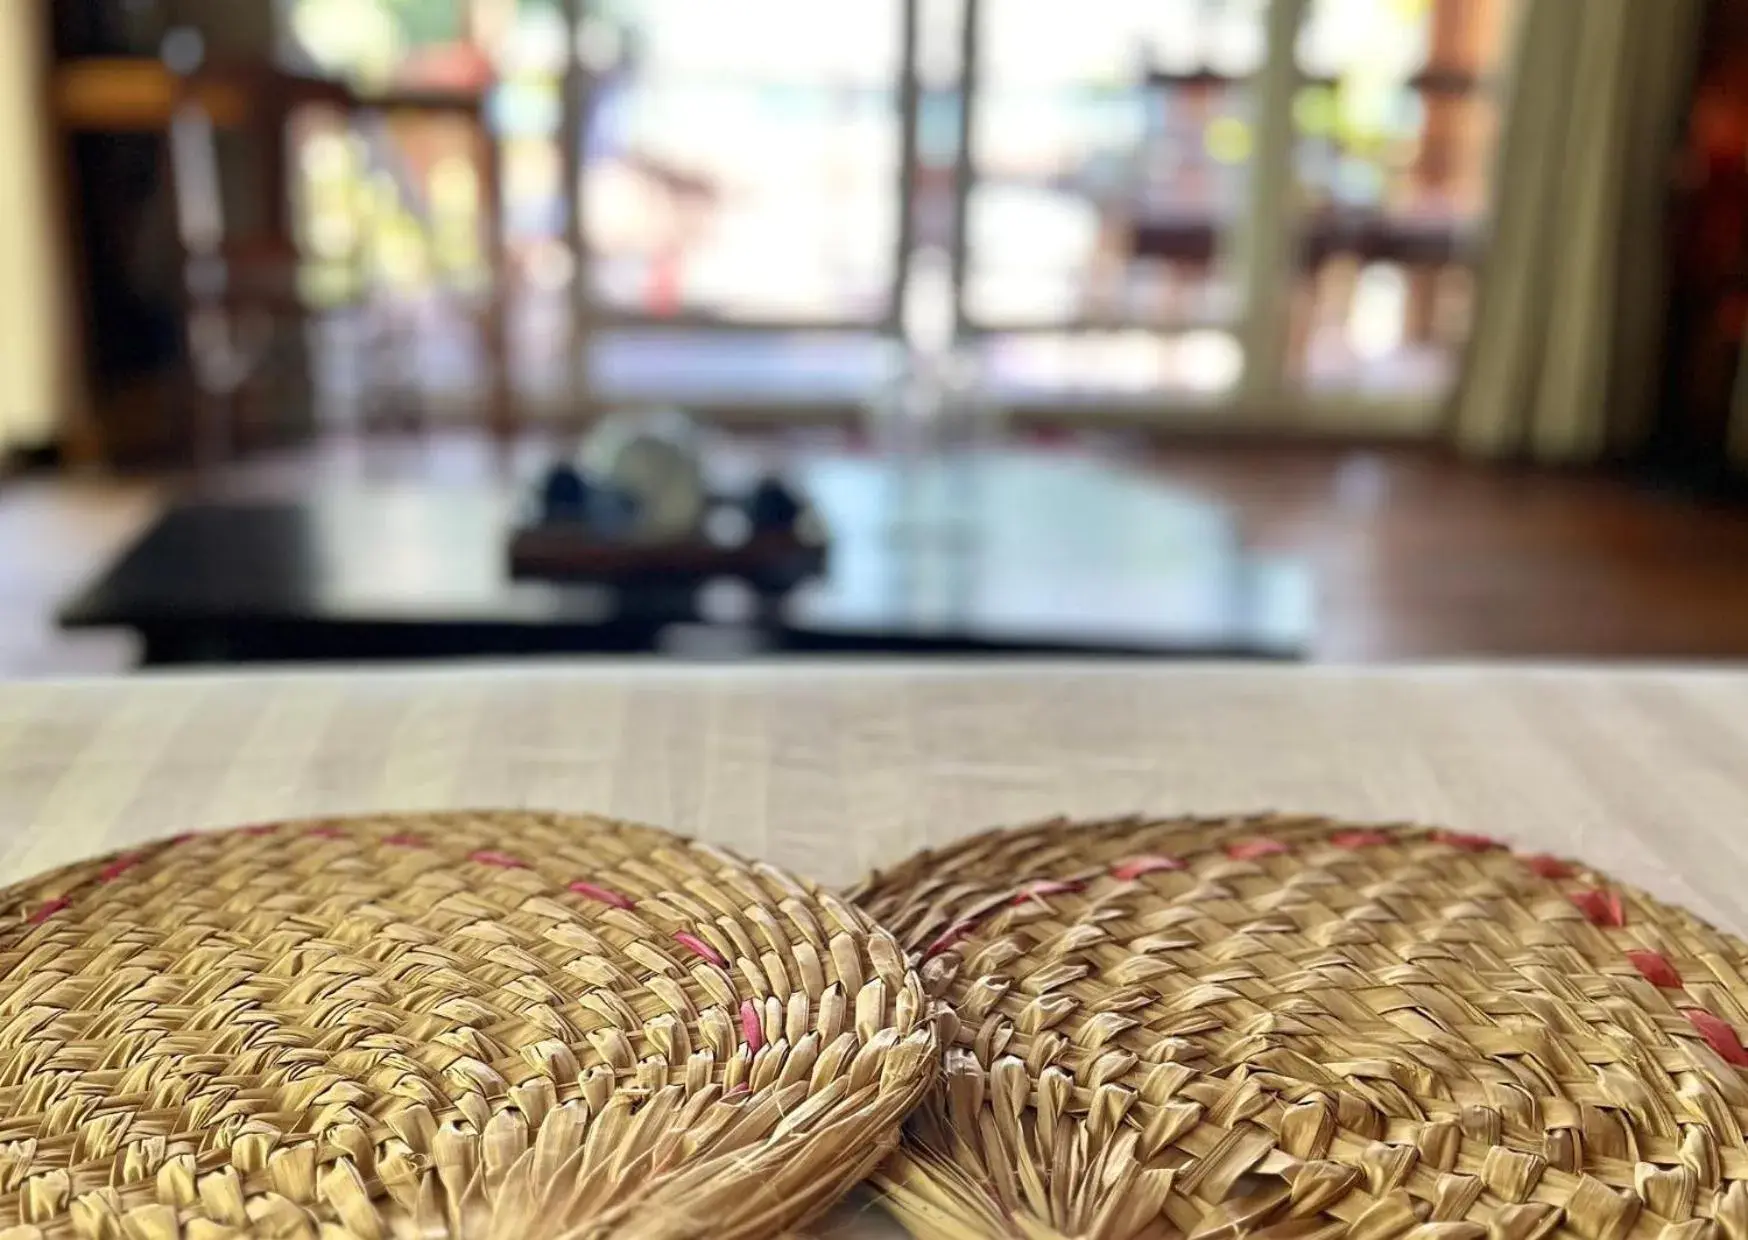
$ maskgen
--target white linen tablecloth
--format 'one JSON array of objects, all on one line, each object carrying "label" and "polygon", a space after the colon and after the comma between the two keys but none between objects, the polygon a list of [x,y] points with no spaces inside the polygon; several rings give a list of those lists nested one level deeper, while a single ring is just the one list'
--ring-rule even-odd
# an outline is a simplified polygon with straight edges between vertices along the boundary
[{"label": "white linen tablecloth", "polygon": [[[1051,815],[1287,810],[1441,824],[1587,860],[1740,933],[1748,929],[1748,672],[1716,671],[1277,669],[1112,663],[1079,667],[536,665],[442,671],[281,673],[0,685],[0,876],[9,880],[112,848],[183,830],[306,815],[394,809],[517,806],[605,812],[694,834],[838,885],[927,843]],[[887,1234],[878,1214],[852,1207],[830,1234]]]}]

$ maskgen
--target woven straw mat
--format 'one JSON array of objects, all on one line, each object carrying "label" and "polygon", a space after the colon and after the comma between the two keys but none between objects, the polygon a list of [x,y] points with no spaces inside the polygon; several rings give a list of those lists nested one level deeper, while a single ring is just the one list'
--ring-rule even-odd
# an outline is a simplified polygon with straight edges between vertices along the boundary
[{"label": "woven straw mat", "polygon": [[770,1235],[827,1208],[896,1145],[900,1121],[933,1082],[940,1059],[930,1005],[893,939],[844,902],[774,870],[656,830],[588,818],[479,813],[282,824],[185,837],[68,869],[0,892],[0,1236],[212,1240],[218,1237],[749,1237]]},{"label": "woven straw mat", "polygon": [[890,1207],[916,1234],[932,1237],[1187,1237],[1191,1240],[1539,1240],[1748,1240],[1746,945],[1571,862],[1518,855],[1481,836],[1350,827],[1318,819],[1267,819],[1060,824],[977,837],[877,875],[852,895],[923,958],[924,982],[956,1009],[943,1083],[910,1124],[903,1152],[876,1177]]}]

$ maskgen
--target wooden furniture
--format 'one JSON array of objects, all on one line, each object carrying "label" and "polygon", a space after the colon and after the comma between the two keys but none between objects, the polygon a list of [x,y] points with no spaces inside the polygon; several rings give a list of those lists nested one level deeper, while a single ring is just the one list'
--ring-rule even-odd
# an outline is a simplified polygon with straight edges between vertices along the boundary
[{"label": "wooden furniture", "polygon": [[733,593],[670,578],[564,585],[512,579],[507,551],[520,495],[436,488],[331,492],[297,504],[194,503],[177,506],[61,612],[68,628],[133,628],[143,638],[145,663],[417,658],[659,649],[703,628],[734,649],[923,653],[1131,653],[1176,656],[1299,657],[1308,648],[1311,626],[1310,587],[1298,563],[1246,553],[1222,508],[1086,460],[1017,454],[976,466],[901,471],[860,458],[816,458],[797,474],[829,532],[831,550],[825,576],[789,594]]},{"label": "wooden furniture", "polygon": [[[169,191],[174,201],[183,268],[182,294],[196,416],[194,454],[198,466],[213,467],[253,439],[272,439],[306,430],[313,421],[313,373],[307,350],[308,325],[323,314],[302,291],[303,258],[294,219],[290,130],[293,117],[311,107],[346,114],[352,100],[339,83],[279,71],[265,62],[207,66],[185,78],[174,78],[171,110],[163,122],[168,138]],[[226,194],[219,139],[234,134],[245,143],[251,220],[240,224]],[[305,415],[289,426],[282,424],[294,406]]]},{"label": "wooden furniture", "polygon": [[401,116],[460,119],[476,135],[486,261],[490,282],[477,318],[485,364],[486,389],[483,425],[497,440],[508,440],[520,426],[510,372],[507,311],[515,272],[508,253],[504,219],[505,199],[502,151],[488,113],[490,91],[428,88],[402,88],[353,97],[353,113],[382,120]]},{"label": "wooden furniture", "polygon": [[[276,342],[298,338],[317,311],[300,287],[304,261],[293,216],[291,121],[309,108],[339,113],[350,126],[394,115],[459,116],[477,132],[491,284],[480,318],[488,384],[486,422],[495,434],[508,435],[516,426],[507,361],[505,298],[509,267],[503,247],[501,163],[480,91],[409,90],[364,96],[332,79],[285,71],[265,60],[220,60],[180,76],[159,59],[136,56],[70,58],[57,66],[51,89],[54,112],[63,135],[130,135],[137,142],[162,144],[156,163],[175,220],[169,237],[179,269],[170,302],[184,338],[182,380],[145,407],[113,412],[109,421],[175,418],[187,427],[125,431],[112,436],[111,455],[126,454],[131,437],[155,444],[192,436],[195,459],[209,463],[223,458],[252,425],[285,420],[288,403],[282,391],[267,410],[260,378]],[[224,201],[218,142],[226,134],[242,138],[253,221],[239,225]],[[390,334],[380,345],[359,344],[367,372],[406,343]],[[104,193],[103,184],[86,184],[84,194]],[[103,254],[86,254],[86,263],[111,261]],[[353,297],[367,297],[361,278]],[[90,331],[115,330],[98,322]]]},{"label": "wooden furniture", "polygon": [[784,590],[819,573],[826,560],[826,548],[787,529],[754,533],[729,546],[701,532],[694,537],[655,544],[593,536],[587,529],[535,524],[516,529],[509,542],[510,572],[515,580],[602,582],[632,585],[651,576],[698,585],[720,578],[772,584]]},{"label": "wooden furniture", "polygon": [[[346,812],[522,805],[600,812],[658,823],[833,884],[846,884],[929,843],[946,843],[985,826],[1047,817],[1252,810],[1268,806],[1376,821],[1409,816],[1495,836],[1527,852],[1580,857],[1739,933],[1748,927],[1742,882],[1748,847],[1738,827],[1748,814],[1748,676],[1741,672],[1484,669],[1355,671],[1115,666],[841,668],[815,663],[803,668],[539,667],[427,672],[151,677],[119,682],[0,685],[0,834],[7,880],[197,827]],[[824,1235],[893,1237],[897,1231],[865,1203],[845,1208]]]}]

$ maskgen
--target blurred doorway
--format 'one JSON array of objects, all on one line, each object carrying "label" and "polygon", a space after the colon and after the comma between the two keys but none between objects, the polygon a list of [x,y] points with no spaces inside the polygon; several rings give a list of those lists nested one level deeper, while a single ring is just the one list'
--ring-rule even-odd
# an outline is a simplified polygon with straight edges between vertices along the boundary
[{"label": "blurred doorway", "polygon": [[[407,372],[440,393],[469,390],[472,350],[434,306],[503,284],[516,397],[531,417],[577,417],[613,401],[680,401],[773,414],[859,410],[904,341],[964,350],[999,401],[1020,413],[1400,433],[1429,428],[1456,375],[1490,195],[1490,164],[1518,0],[1082,0],[1069,19],[1047,0],[500,0],[282,0],[283,55],[347,77],[362,92],[477,91],[494,134],[500,181],[489,187],[462,128],[392,109],[366,133],[313,124],[302,136],[299,182],[313,281],[372,280],[416,317]],[[489,194],[500,194],[505,270],[491,265]]]}]

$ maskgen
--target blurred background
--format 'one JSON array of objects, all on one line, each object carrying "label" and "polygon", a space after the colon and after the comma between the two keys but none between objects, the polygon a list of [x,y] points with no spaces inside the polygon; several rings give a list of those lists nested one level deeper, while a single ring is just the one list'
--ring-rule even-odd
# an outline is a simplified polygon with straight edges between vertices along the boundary
[{"label": "blurred background", "polygon": [[693,0],[10,0],[0,11],[0,454],[0,675],[49,675],[178,663],[612,653],[1108,654],[1305,659],[1511,657],[1736,658],[1748,653],[1748,1],[1597,0]]}]

